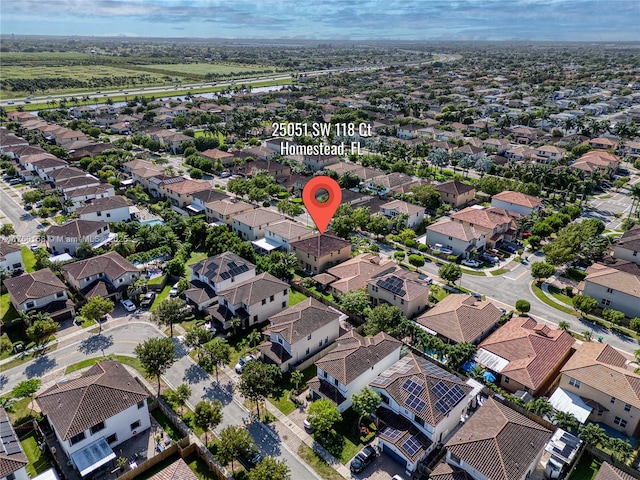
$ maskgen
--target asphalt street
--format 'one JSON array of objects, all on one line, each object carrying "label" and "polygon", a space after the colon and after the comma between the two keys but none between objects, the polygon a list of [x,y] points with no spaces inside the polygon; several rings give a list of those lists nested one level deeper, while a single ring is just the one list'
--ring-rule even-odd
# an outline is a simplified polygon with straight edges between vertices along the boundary
[{"label": "asphalt street", "polygon": [[[149,338],[162,336],[159,330],[151,324],[139,322],[134,322],[115,327],[107,331],[102,335],[93,335],[75,344],[51,352],[35,360],[0,373],[0,392],[8,392],[23,379],[62,376],[66,366],[91,358],[112,354],[133,356],[135,347]],[[164,382],[174,387],[186,382],[192,388],[192,394],[188,401],[191,407],[203,399],[219,399],[223,406],[223,422],[214,430],[218,431],[229,425],[243,425],[243,419],[249,416],[248,412],[231,394],[233,386],[229,384],[218,385],[214,377],[210,376],[191,359],[184,348],[176,342],[176,352],[179,358],[163,377]],[[274,434],[270,432],[269,428],[258,423],[252,423],[247,428],[263,455],[270,455],[286,462],[291,470],[291,477],[297,479],[318,478],[316,474]]]},{"label": "asphalt street", "polygon": [[9,223],[13,225],[15,229],[15,239],[19,244],[28,245],[38,243],[37,238],[40,231],[43,227],[37,219],[23,208],[20,204],[21,197],[18,190],[8,186],[5,182],[0,182],[0,216],[5,218],[0,219],[1,224]]}]

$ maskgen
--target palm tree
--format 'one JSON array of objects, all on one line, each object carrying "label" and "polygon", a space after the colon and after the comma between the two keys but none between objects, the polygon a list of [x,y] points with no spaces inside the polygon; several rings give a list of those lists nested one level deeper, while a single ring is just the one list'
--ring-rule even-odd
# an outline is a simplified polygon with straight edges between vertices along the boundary
[{"label": "palm tree", "polygon": [[633,453],[633,448],[629,442],[625,440],[618,438],[610,438],[607,442],[607,446],[611,451],[611,456],[615,459],[625,462],[630,458]]},{"label": "palm tree", "polygon": [[628,193],[632,198],[632,203],[629,212],[629,217],[630,219],[634,211],[638,209],[638,205],[640,205],[640,183],[636,183],[631,185],[629,189]]},{"label": "palm tree", "polygon": [[544,418],[545,417],[550,417],[553,415],[554,409],[552,405],[546,400],[542,398],[537,398],[527,404],[527,409],[533,412],[539,416]]},{"label": "palm tree", "polygon": [[591,423],[584,425],[580,425],[579,430],[578,437],[582,439],[587,445],[595,447],[606,442],[608,438],[604,429],[598,425],[593,423]]},{"label": "palm tree", "polygon": [[558,325],[558,326],[561,330],[568,331],[570,326],[570,324],[566,321],[560,321]]},{"label": "palm tree", "polygon": [[578,428],[579,422],[573,414],[560,411],[556,411],[553,417],[553,423],[562,429],[570,432],[574,432]]},{"label": "palm tree", "polygon": [[299,385],[304,379],[304,375],[298,370],[294,370],[291,375],[291,381],[295,384],[296,388],[296,394],[299,390]]},{"label": "palm tree", "polygon": [[262,335],[260,331],[258,330],[252,330],[247,337],[248,342],[251,347],[255,347],[262,339]]},{"label": "palm tree", "polygon": [[234,335],[235,336],[237,328],[239,328],[241,324],[241,319],[238,317],[235,316],[230,319],[230,324],[233,329]]}]

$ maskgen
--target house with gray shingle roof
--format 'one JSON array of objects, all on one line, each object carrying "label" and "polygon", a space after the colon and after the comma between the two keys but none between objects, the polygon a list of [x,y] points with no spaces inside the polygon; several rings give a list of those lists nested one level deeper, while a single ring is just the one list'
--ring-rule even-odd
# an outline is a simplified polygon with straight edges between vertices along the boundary
[{"label": "house with gray shingle roof", "polygon": [[148,393],[119,361],[103,361],[94,365],[78,378],[56,383],[36,397],[36,402],[52,428],[62,449],[83,476],[105,464],[116,456],[112,449],[136,435],[150,428],[151,424],[147,402]]},{"label": "house with gray shingle roof", "polygon": [[402,343],[384,332],[379,333],[372,337],[363,337],[354,330],[350,330],[336,340],[334,348],[325,356],[315,362],[317,369],[317,375],[308,382],[312,399],[327,398],[337,405],[339,411],[344,412],[351,404],[351,397],[354,393],[358,393],[381,373],[400,359],[400,349]]},{"label": "house with gray shingle roof", "polygon": [[231,252],[225,252],[215,256],[210,257],[195,263],[187,265],[191,272],[191,278],[204,283],[211,287],[215,292],[230,288],[234,285],[255,277],[256,273],[256,266],[250,262]]},{"label": "house with gray shingle roof", "polygon": [[546,444],[552,436],[552,432],[530,419],[493,399],[489,398],[462,426],[445,445],[447,463],[465,471],[473,478],[484,478],[494,480],[524,480],[529,478],[541,459]]},{"label": "house with gray shingle roof", "polygon": [[26,273],[17,277],[10,278],[5,280],[4,284],[9,294],[11,302],[18,312],[26,312],[32,310],[38,310],[46,307],[50,304],[56,302],[66,302],[68,298],[66,285],[48,268],[45,268],[32,273]]},{"label": "house with gray shingle roof", "polygon": [[264,334],[269,336],[269,340],[261,345],[260,349],[263,361],[276,364],[284,371],[300,363],[324,349],[329,349],[339,335],[340,329],[340,321],[348,318],[345,314],[331,307],[325,305],[313,298],[309,298],[281,312],[270,317],[270,325]]}]

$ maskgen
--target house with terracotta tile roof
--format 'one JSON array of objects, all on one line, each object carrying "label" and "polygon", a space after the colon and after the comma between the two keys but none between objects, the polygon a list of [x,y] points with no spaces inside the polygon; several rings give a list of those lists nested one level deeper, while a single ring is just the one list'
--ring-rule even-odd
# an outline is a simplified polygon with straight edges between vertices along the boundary
[{"label": "house with terracotta tile roof", "polygon": [[395,271],[397,267],[393,261],[389,259],[383,259],[377,255],[368,253],[358,255],[329,269],[324,273],[313,278],[325,288],[327,292],[336,295],[350,291],[366,288],[369,279]]},{"label": "house with terracotta tile roof", "polygon": [[259,208],[236,215],[232,218],[232,231],[243,240],[253,241],[264,238],[266,228],[271,225],[279,222],[285,219],[284,215],[265,208]]},{"label": "house with terracotta tile roof", "polygon": [[510,391],[524,390],[535,396],[545,393],[557,376],[562,367],[573,352],[574,339],[569,333],[563,330],[550,328],[547,324],[538,322],[531,317],[514,317],[487,338],[481,343],[475,356],[475,362],[495,373],[498,378],[496,384]]},{"label": "house with terracotta tile roof", "polygon": [[468,257],[473,251],[485,249],[486,244],[487,232],[465,223],[452,221],[450,217],[443,217],[436,222],[428,226],[426,230],[426,244],[432,247],[439,245],[448,248],[453,251],[453,255]]},{"label": "house with terracotta tile roof", "polygon": [[608,150],[615,151],[618,145],[616,141],[610,138],[603,137],[594,138],[589,140],[588,145],[595,149],[604,150]]},{"label": "house with terracotta tile roof", "polygon": [[617,155],[604,151],[598,150],[594,150],[583,155],[570,165],[570,168],[582,170],[588,173],[595,172],[612,172],[619,166],[619,158]]},{"label": "house with terracotta tile roof", "polygon": [[[418,463],[428,455],[438,443],[442,442],[457,426],[461,417],[467,412],[468,400],[475,388],[439,366],[423,358],[410,353],[402,358],[370,382],[370,387],[380,395],[382,402],[376,414],[380,421],[378,436],[378,446],[406,468],[407,473],[415,471]],[[479,391],[481,385],[475,382]],[[408,423],[407,428],[401,427]]]},{"label": "house with terracotta tile roof", "polygon": [[451,180],[434,186],[440,194],[442,201],[455,209],[462,207],[470,203],[475,198],[476,190],[474,186],[463,183],[457,180]]},{"label": "house with terracotta tile roof", "polygon": [[26,473],[26,468],[29,462],[19,439],[4,408],[0,408],[0,478],[3,480],[27,480],[31,477]]},{"label": "house with terracotta tile roof", "polygon": [[54,303],[66,304],[68,300],[67,287],[48,267],[31,273],[26,273],[19,276],[4,280],[4,285],[9,294],[10,301],[18,312],[25,312],[33,310],[41,310]]},{"label": "house with terracotta tile roof", "polygon": [[53,253],[67,253],[74,255],[79,245],[84,242],[88,243],[94,248],[98,248],[110,242],[117,235],[111,233],[107,221],[97,221],[74,219],[62,225],[52,225],[46,230],[47,244]]},{"label": "house with terracotta tile roof", "polygon": [[586,411],[584,421],[602,423],[629,436],[636,437],[640,434],[640,375],[635,373],[635,365],[631,363],[631,359],[607,344],[594,342],[584,342],[576,347],[576,352],[562,368],[558,388],[576,397],[575,404]]},{"label": "house with terracotta tile roof", "polygon": [[164,185],[163,192],[173,205],[183,208],[192,203],[192,194],[203,191],[210,190],[212,185],[208,182],[186,178],[182,181],[176,182],[171,182]]},{"label": "house with terracotta tile roof", "polygon": [[207,222],[210,223],[221,222],[231,226],[233,217],[240,214],[252,211],[254,210],[254,206],[248,203],[232,198],[225,198],[225,199],[210,201],[205,204],[205,211]]},{"label": "house with terracotta tile roof", "polygon": [[152,476],[147,479],[149,480],[198,480],[198,478],[182,458],[179,458]]},{"label": "house with terracotta tile roof", "polygon": [[524,216],[530,215],[533,211],[539,211],[542,207],[542,201],[537,197],[513,191],[503,191],[492,196],[491,202],[491,206],[496,208],[501,209]]},{"label": "house with terracotta tile roof", "polygon": [[38,395],[35,400],[55,434],[59,444],[73,465],[83,477],[115,458],[114,448],[140,433],[150,428],[151,424],[147,402],[148,393],[119,361],[102,361],[90,367],[84,374],[77,378],[57,383]]},{"label": "house with terracotta tile roof", "polygon": [[144,189],[149,189],[149,179],[150,179],[158,175],[162,175],[165,170],[165,166],[154,164],[144,160],[133,160],[124,164],[123,165],[123,169],[131,174],[131,178],[141,184]]},{"label": "house with terracotta tile roof", "polygon": [[617,468],[604,461],[601,465],[596,476],[593,480],[634,480],[636,477]]},{"label": "house with terracotta tile roof", "polygon": [[210,160],[214,163],[219,160],[223,166],[227,167],[231,165],[234,158],[234,154],[214,148],[215,149],[209,149],[199,153],[200,156],[206,159]]},{"label": "house with terracotta tile roof", "polygon": [[269,318],[270,323],[264,333],[270,339],[259,347],[263,361],[278,365],[284,372],[322,351],[331,349],[340,332],[340,321],[346,319],[347,315],[312,298],[309,298],[274,315]]},{"label": "house with terracotta tile roof", "polygon": [[116,252],[112,251],[107,253],[72,263],[63,266],[63,274],[68,283],[87,298],[96,297],[120,299],[122,294],[133,281],[140,276],[141,272],[129,261]]},{"label": "house with terracotta tile roof", "polygon": [[618,259],[640,264],[640,225],[636,225],[624,233],[618,240],[614,246],[613,251],[613,257]]},{"label": "house with terracotta tile roof", "polygon": [[317,369],[317,376],[311,379],[308,383],[312,399],[326,398],[336,404],[341,413],[351,406],[351,398],[354,393],[358,393],[381,373],[389,368],[400,359],[400,350],[402,343],[384,332],[379,333],[372,337],[363,337],[354,330],[350,330],[338,338],[335,343],[335,347],[326,355],[315,362]]},{"label": "house with terracotta tile roof", "polygon": [[329,233],[322,234],[316,233],[315,235],[307,238],[290,243],[291,252],[295,254],[302,268],[306,271],[315,274],[320,273],[332,266],[347,260],[351,257],[351,242]]},{"label": "house with terracotta tile roof", "polygon": [[578,289],[581,293],[597,300],[601,308],[607,308],[620,311],[630,318],[640,317],[640,265],[626,260],[614,260],[601,263],[595,263],[588,268],[584,280],[578,285]]},{"label": "house with terracotta tile roof", "polygon": [[418,275],[420,274],[399,268],[391,272],[372,278],[367,281],[367,292],[373,305],[389,304],[398,307],[409,320],[427,309],[428,304],[430,288],[428,284]]},{"label": "house with terracotta tile roof", "polygon": [[452,467],[464,470],[474,479],[493,480],[527,480],[531,477],[541,458],[546,444],[552,436],[552,432],[541,425],[489,397],[482,405],[462,426],[445,445],[446,451],[446,460]]},{"label": "house with terracotta tile roof", "polygon": [[455,467],[446,463],[444,457],[434,468],[430,474],[429,477],[430,480],[476,480],[466,472],[459,467]]},{"label": "house with terracotta tile roof", "polygon": [[566,153],[566,149],[553,145],[543,145],[539,147],[535,148],[537,160],[536,161],[540,163],[548,163],[554,161],[560,161],[565,157]]},{"label": "house with terracotta tile roof", "polygon": [[432,334],[454,343],[467,342],[477,345],[498,326],[502,315],[501,311],[492,303],[488,301],[478,301],[473,296],[464,294],[450,294],[427,311],[415,319],[416,323]]}]

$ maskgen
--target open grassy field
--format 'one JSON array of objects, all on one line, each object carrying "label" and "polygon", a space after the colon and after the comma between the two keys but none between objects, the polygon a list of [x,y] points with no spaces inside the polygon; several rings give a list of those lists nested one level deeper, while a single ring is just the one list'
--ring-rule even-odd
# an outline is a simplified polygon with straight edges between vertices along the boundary
[{"label": "open grassy field", "polygon": [[159,64],[141,65],[146,70],[158,70],[175,72],[176,75],[187,75],[192,74],[199,75],[214,74],[226,76],[232,76],[247,72],[261,72],[270,71],[275,73],[275,68],[270,66],[262,65],[223,64],[201,63],[180,63],[176,64]]},{"label": "open grassy field", "polygon": [[[100,65],[87,65],[85,66],[14,66],[3,67],[2,79],[29,78],[69,77],[79,80],[87,80],[94,77],[115,77],[130,76],[137,77],[140,73],[127,69],[126,66],[119,67]],[[154,78],[158,83],[160,80],[160,75]]]}]

